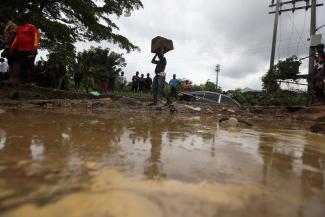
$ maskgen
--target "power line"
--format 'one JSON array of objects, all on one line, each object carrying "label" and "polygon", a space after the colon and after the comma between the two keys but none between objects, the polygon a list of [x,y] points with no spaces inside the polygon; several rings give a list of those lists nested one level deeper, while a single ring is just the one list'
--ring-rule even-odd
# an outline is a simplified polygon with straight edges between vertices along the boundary
[{"label": "power line", "polygon": [[302,34],[301,36],[297,28],[297,27],[294,22],[294,18],[289,15],[291,14],[287,14],[290,19],[291,22],[294,28],[294,29],[296,32],[298,36],[298,39],[304,44],[307,49],[308,49],[309,46],[308,45],[305,39],[304,41],[302,38]]},{"label": "power line", "polygon": [[[298,38],[302,38],[302,36],[305,31],[306,23],[307,13],[305,12],[304,20],[304,24],[302,29],[301,34],[297,35],[300,37]],[[299,56],[299,52],[300,42],[300,40],[297,46],[297,56]]]},{"label": "power line", "polygon": [[[289,50],[290,46],[289,45],[290,45],[293,33],[294,29],[294,24],[295,26],[294,21],[294,19],[291,25],[291,30],[290,34],[289,41],[287,52],[287,56],[291,55],[290,54],[290,48]],[[294,14],[293,15],[294,17]]]}]

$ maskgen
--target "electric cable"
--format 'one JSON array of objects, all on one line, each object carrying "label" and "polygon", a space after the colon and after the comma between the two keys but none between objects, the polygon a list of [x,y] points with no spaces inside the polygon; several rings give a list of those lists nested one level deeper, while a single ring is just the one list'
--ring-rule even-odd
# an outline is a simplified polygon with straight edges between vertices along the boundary
[{"label": "electric cable", "polygon": [[[299,34],[298,37],[301,38],[302,38],[302,36],[305,31],[307,17],[307,13],[305,10],[304,23],[300,36]],[[299,56],[300,40],[297,46],[297,48],[296,55]]]},{"label": "electric cable", "polygon": [[[291,30],[289,40],[287,52],[287,56],[291,55],[290,54],[290,49],[289,49],[291,41],[293,35],[294,27],[294,18],[293,21],[291,25]],[[294,17],[294,12],[293,15]]]},{"label": "electric cable", "polygon": [[301,41],[305,46],[307,50],[309,47],[306,42],[302,39],[302,36],[300,36],[299,31],[298,31],[296,26],[294,22],[292,16],[291,18],[290,14],[287,15],[289,16],[291,23],[292,21],[292,25],[293,25],[295,30],[299,37],[299,41],[300,39]]}]

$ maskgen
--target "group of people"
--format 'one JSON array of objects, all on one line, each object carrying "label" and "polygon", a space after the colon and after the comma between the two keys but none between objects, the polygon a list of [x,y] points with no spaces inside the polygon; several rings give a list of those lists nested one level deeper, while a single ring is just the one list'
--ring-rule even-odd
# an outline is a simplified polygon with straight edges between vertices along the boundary
[{"label": "group of people", "polygon": [[[102,93],[107,93],[107,91],[109,91],[113,92],[116,90],[122,92],[125,90],[125,87],[127,83],[127,81],[123,71],[122,72],[116,75],[111,74],[107,76],[103,76],[101,79],[100,84],[100,89]],[[116,87],[117,84],[117,89]]]},{"label": "group of people", "polygon": [[[51,64],[50,62],[40,61],[35,66],[34,64],[40,43],[40,32],[36,26],[27,22],[28,18],[24,15],[19,17],[13,21],[8,16],[0,15],[0,23],[5,26],[0,48],[2,50],[0,62],[0,80],[9,80],[13,83],[23,83],[32,82],[37,84],[35,85],[63,89],[67,89],[68,84],[67,77],[67,66],[61,63]],[[154,78],[152,79],[148,73],[146,78],[138,72],[133,76],[131,86],[132,91],[137,92],[152,92],[153,96],[153,104],[157,104],[158,97],[159,93],[167,99],[167,104],[171,103],[170,97],[176,97],[177,93],[176,88],[180,83],[176,78],[176,74],[170,82],[171,88],[171,94],[165,93],[165,81],[166,75],[165,70],[167,63],[163,49],[152,58],[152,63],[156,65]],[[86,92],[89,89],[95,89],[94,78],[91,65],[88,65],[75,68],[73,77],[75,84],[75,89],[79,91],[81,80],[85,84]],[[115,81],[117,80],[119,86],[119,90],[123,91],[127,82],[123,71],[118,77],[106,78],[101,79],[99,86],[104,93],[109,89],[114,91]],[[189,89],[189,85],[186,81],[187,89]],[[6,63],[4,58],[7,58]]]},{"label": "group of people", "polygon": [[148,72],[146,79],[142,73],[140,77],[139,75],[139,72],[137,71],[135,75],[132,77],[131,90],[134,92],[147,93],[151,92],[152,82],[152,78],[151,78],[149,73]]},{"label": "group of people", "polygon": [[[132,78],[131,87],[131,91],[137,93],[137,92],[142,93],[151,93],[151,92],[155,95],[159,94],[158,90],[159,86],[159,77],[165,77],[165,74],[160,73],[156,73],[156,76],[154,77],[154,81],[151,78],[149,73],[148,72],[146,79],[142,73],[139,77],[139,72],[138,70]],[[188,79],[183,82],[176,78],[176,74],[173,74],[173,78],[169,81],[170,90],[169,97],[173,98],[177,98],[177,91],[180,87],[181,88],[183,92],[187,92],[191,91],[192,87]],[[156,64],[158,64],[159,60],[156,60]],[[160,84],[162,86],[159,88],[163,88],[164,85]],[[153,81],[155,84],[153,85]],[[163,94],[166,95],[168,94]]]},{"label": "group of people", "polygon": [[67,66],[62,63],[59,63],[55,64],[45,61],[38,61],[31,74],[30,77],[29,81],[36,84],[37,86],[55,88],[59,89],[64,90],[68,89]]},{"label": "group of people", "polygon": [[[27,22],[26,16],[21,16],[16,19],[15,22],[8,18],[8,16],[0,15],[0,20],[1,24],[5,26],[2,39],[0,46],[0,50],[4,50],[1,54],[2,58],[7,58],[10,73],[9,74],[9,80],[14,83],[24,83],[29,82],[32,78],[32,74],[34,70],[34,64],[35,58],[37,54],[40,43],[40,33],[38,29],[34,25]],[[5,60],[1,60],[2,63]]]}]

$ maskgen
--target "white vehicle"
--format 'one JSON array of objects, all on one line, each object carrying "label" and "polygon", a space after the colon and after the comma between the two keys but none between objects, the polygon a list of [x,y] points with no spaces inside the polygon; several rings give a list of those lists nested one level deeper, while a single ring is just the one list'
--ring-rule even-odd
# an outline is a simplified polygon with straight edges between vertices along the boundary
[{"label": "white vehicle", "polygon": [[192,92],[182,92],[178,95],[181,100],[197,102],[209,103],[213,104],[217,104],[232,105],[241,106],[240,103],[226,95],[214,92],[206,91],[196,91]]}]

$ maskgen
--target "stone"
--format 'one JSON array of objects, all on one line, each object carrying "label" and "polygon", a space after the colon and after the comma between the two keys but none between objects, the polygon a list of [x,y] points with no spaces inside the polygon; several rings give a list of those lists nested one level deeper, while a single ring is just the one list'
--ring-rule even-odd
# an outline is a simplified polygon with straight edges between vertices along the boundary
[{"label": "stone", "polygon": [[321,117],[315,120],[315,123],[311,126],[310,131],[314,133],[325,134],[325,116],[324,116],[322,117]]},{"label": "stone", "polygon": [[9,98],[15,100],[19,98],[19,92],[18,91],[14,89],[15,90],[11,90],[9,93]]}]

